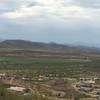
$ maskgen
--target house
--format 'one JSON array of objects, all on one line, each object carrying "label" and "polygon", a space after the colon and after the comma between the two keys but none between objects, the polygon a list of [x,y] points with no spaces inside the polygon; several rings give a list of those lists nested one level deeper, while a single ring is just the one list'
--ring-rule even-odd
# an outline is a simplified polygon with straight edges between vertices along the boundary
[{"label": "house", "polygon": [[86,92],[91,92],[93,89],[92,88],[82,87],[77,90],[81,91]]},{"label": "house", "polygon": [[6,90],[9,90],[19,92],[23,92],[27,89],[26,88],[20,87],[14,86],[16,87],[12,86]]},{"label": "house", "polygon": [[100,85],[100,78],[96,78],[95,81],[95,83]]},{"label": "house", "polygon": [[6,74],[2,73],[0,73],[0,79],[5,78]]}]

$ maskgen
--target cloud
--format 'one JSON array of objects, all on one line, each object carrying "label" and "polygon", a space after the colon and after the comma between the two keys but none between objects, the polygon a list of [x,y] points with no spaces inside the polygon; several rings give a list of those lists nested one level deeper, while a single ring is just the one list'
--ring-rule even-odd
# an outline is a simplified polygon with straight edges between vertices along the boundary
[{"label": "cloud", "polygon": [[100,8],[100,0],[73,0],[76,5],[78,5],[89,8],[96,8],[94,9]]},{"label": "cloud", "polygon": [[2,13],[2,17],[11,18],[9,19],[14,19],[23,17],[32,16],[36,16],[38,13],[36,11],[32,11],[34,10],[23,6],[21,7],[20,8],[15,10],[11,12],[7,12],[3,14]]},{"label": "cloud", "polygon": [[28,22],[31,20],[38,19],[53,19],[57,20],[55,19],[62,20],[83,20],[85,19],[86,21],[89,20],[96,22],[98,22],[100,18],[99,19],[100,13],[100,7],[99,9],[100,1],[98,0],[87,0],[89,1],[85,0],[16,0],[18,1],[14,0],[5,0],[1,3],[0,8],[1,8],[0,11],[0,17],[8,19],[17,21],[17,23],[19,19],[19,22],[24,19],[25,20]]},{"label": "cloud", "polygon": [[[90,18],[89,14],[87,13],[87,9],[83,8],[83,7],[72,4],[75,2],[71,0],[65,0],[67,1],[63,0],[38,0],[34,1],[36,0],[33,1],[29,0],[29,1],[28,0],[21,2],[19,6],[17,2],[16,5],[15,9],[11,9],[14,11],[10,11],[10,9],[8,12],[6,11],[0,16],[5,17],[12,19],[20,18],[25,17],[30,17],[30,16],[34,18],[35,17],[40,18],[40,17],[44,18],[48,17],[52,18],[55,17],[53,18],[57,17],[66,19],[68,18],[72,18],[70,19],[75,18],[75,19],[78,18],[76,19],[81,18]],[[11,8],[13,8],[12,6]]]},{"label": "cloud", "polygon": [[35,1],[30,3],[26,6],[29,7],[33,7],[41,5],[37,2]]}]

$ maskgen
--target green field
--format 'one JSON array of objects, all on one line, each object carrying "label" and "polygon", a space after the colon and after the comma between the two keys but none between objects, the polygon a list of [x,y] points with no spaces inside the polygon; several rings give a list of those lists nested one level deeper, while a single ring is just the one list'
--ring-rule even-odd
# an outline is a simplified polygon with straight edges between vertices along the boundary
[{"label": "green field", "polygon": [[0,61],[1,63],[4,62],[14,64],[29,64],[42,65],[63,65],[75,63],[84,63],[91,62],[91,60],[81,59],[57,59],[51,58],[53,59],[47,58],[36,58],[22,57],[0,57]]},{"label": "green field", "polygon": [[100,70],[100,58],[96,59],[98,58],[81,59],[76,58],[68,59],[56,58],[58,59],[54,58],[43,58],[39,57],[37,58],[33,57],[35,58],[29,57],[16,57],[12,56],[14,57],[4,56],[6,57],[0,57],[0,71],[5,70],[3,71],[7,70],[11,71],[12,70],[19,71],[23,72],[22,71],[29,73],[27,72],[32,73],[36,73],[36,71],[39,75],[39,73],[46,74],[52,73],[53,74],[59,74],[63,77],[65,72],[65,76],[76,76],[84,73],[93,72],[99,72]]}]

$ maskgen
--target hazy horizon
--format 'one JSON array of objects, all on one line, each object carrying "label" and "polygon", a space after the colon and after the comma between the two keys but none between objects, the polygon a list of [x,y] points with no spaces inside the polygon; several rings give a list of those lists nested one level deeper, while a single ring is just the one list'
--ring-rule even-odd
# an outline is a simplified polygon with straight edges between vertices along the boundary
[{"label": "hazy horizon", "polygon": [[27,0],[0,0],[0,38],[3,39],[20,39],[33,41],[40,42],[53,42],[65,44],[76,44],[83,45],[83,44],[87,45],[100,46],[100,1],[98,0],[73,0]]}]

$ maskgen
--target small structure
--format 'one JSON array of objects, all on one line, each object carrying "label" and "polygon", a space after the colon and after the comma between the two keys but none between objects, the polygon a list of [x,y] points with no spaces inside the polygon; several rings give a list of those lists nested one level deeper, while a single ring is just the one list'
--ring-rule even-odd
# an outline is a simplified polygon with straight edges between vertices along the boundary
[{"label": "small structure", "polygon": [[22,77],[22,80],[26,81],[30,81],[31,79],[27,77]]},{"label": "small structure", "polygon": [[26,88],[20,87],[15,86],[17,87],[10,86],[12,87],[8,88],[8,90],[19,92],[23,92],[27,89]]},{"label": "small structure", "polygon": [[95,83],[100,85],[100,78],[96,78],[95,81]]},{"label": "small structure", "polygon": [[0,73],[0,79],[5,78],[6,74],[2,73]]},{"label": "small structure", "polygon": [[52,91],[52,95],[54,96],[61,97],[61,98],[65,97],[66,93],[62,91]]}]

